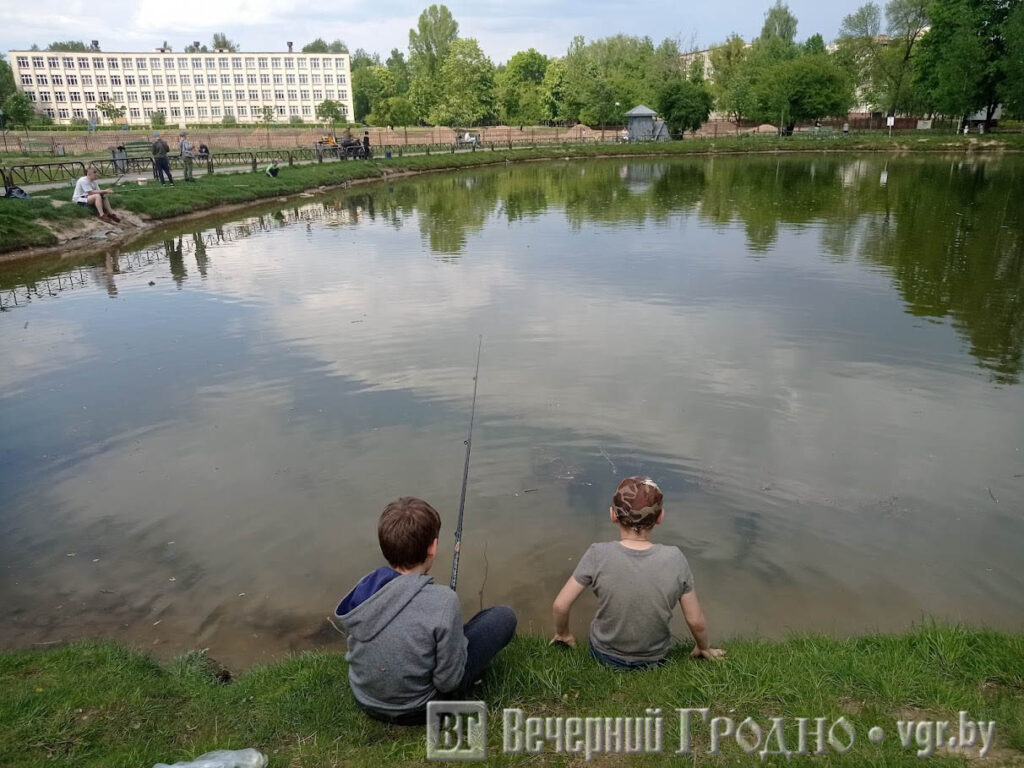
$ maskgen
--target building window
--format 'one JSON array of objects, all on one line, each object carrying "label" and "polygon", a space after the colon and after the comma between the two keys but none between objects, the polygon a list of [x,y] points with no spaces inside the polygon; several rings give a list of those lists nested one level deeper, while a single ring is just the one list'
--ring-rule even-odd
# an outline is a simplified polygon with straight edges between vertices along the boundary
[{"label": "building window", "polygon": [[325,74],[324,77],[324,83],[328,85],[332,85],[334,82],[334,76],[330,74]]},{"label": "building window", "polygon": [[232,100],[232,92],[229,90],[223,90],[222,93],[222,99],[226,101],[228,101]]},{"label": "building window", "polygon": [[297,91],[293,89],[289,89],[287,93],[288,97],[289,100],[293,100],[297,99]]},{"label": "building window", "polygon": [[70,101],[73,102],[81,102],[81,93],[77,91],[73,91],[69,93]]},{"label": "building window", "polygon": [[121,62],[121,69],[132,69],[132,58],[122,57]]},{"label": "building window", "polygon": [[198,107],[198,114],[200,117],[204,117],[208,116],[208,108],[204,106],[200,106],[202,107]]},{"label": "building window", "polygon": [[184,109],[184,113],[185,117],[194,117],[194,108],[190,106],[186,106]]},{"label": "building window", "polygon": [[220,82],[222,85],[226,85],[231,83],[231,76],[229,75],[221,75],[220,78]]},{"label": "building window", "polygon": [[302,113],[304,116],[308,116],[311,114],[311,110],[310,106],[306,105],[303,105],[301,109],[302,109]]},{"label": "building window", "polygon": [[215,69],[216,67],[216,63],[215,59],[211,58],[210,58],[206,60],[206,68],[209,69]]},{"label": "building window", "polygon": [[40,91],[39,96],[41,102],[47,102],[51,101],[50,91]]},{"label": "building window", "polygon": [[268,64],[268,59],[265,57],[258,57],[258,68],[267,68]]},{"label": "building window", "polygon": [[274,94],[274,98],[277,100],[283,100],[284,98],[284,91],[275,89]]},{"label": "building window", "polygon": [[261,74],[260,77],[260,82],[263,84],[269,84],[270,82],[270,76],[267,74]]},{"label": "building window", "polygon": [[255,67],[256,62],[255,57],[245,57],[245,68],[251,68]]},{"label": "building window", "polygon": [[206,99],[206,92],[198,89],[195,93],[195,99],[198,101],[202,101]]},{"label": "building window", "polygon": [[258,91],[254,90],[249,90],[248,93],[249,99],[254,101],[259,99],[259,95]]},{"label": "building window", "polygon": [[96,101],[95,97],[95,93],[91,91],[84,92],[84,98],[86,102],[94,102]]},{"label": "building window", "polygon": [[271,64],[273,68],[281,68],[281,58],[277,57],[271,57]]},{"label": "building window", "polygon": [[305,74],[300,74],[298,78],[299,85],[300,84],[308,84],[309,80],[309,76]]},{"label": "building window", "polygon": [[[33,79],[31,75],[21,75],[20,78],[22,85],[33,85]],[[46,76],[40,75],[35,77],[38,84],[43,85],[47,84],[46,80]]]},{"label": "building window", "polygon": [[152,93],[148,91],[141,92],[142,101],[147,102],[152,101]]},{"label": "building window", "polygon": [[238,116],[243,117],[247,116],[248,112],[248,111],[246,106],[239,106],[238,109]]},{"label": "building window", "polygon": [[297,66],[300,68],[307,68],[307,62],[306,58],[302,57],[301,57],[297,59]]},{"label": "building window", "polygon": [[215,90],[210,90],[209,93],[209,100],[213,101],[214,100],[219,100],[219,92]]},{"label": "building window", "polygon": [[286,58],[284,61],[285,68],[292,69],[295,67],[295,60],[291,58]]},{"label": "building window", "polygon": [[181,117],[181,107],[171,107],[170,112],[172,117]]},{"label": "building window", "polygon": [[329,58],[325,58],[323,61],[323,67],[326,69],[332,68],[332,60]]},{"label": "building window", "polygon": [[99,86],[107,86],[107,80],[106,76],[96,76],[96,84]]},{"label": "building window", "polygon": [[230,106],[225,106],[224,109],[224,114],[227,115],[233,115],[234,113],[233,108]]},{"label": "building window", "polygon": [[156,58],[149,58],[149,65],[150,69],[157,69],[161,68],[160,59]]},{"label": "building window", "polygon": [[236,69],[242,68],[242,61],[241,57],[232,57],[232,67]]},{"label": "building window", "polygon": [[154,75],[152,78],[153,86],[162,86],[164,82],[163,77],[159,75]]},{"label": "building window", "polygon": [[246,77],[246,82],[249,84],[254,84],[258,83],[256,74],[248,74]]},{"label": "building window", "polygon": [[183,91],[182,94],[182,100],[186,101],[190,101],[194,98],[191,91]]},{"label": "building window", "polygon": [[110,96],[109,92],[105,91],[99,91],[99,101],[110,101]]},{"label": "building window", "polygon": [[322,79],[321,75],[317,74],[313,74],[315,75],[312,75],[312,83],[316,85],[321,84],[322,80]]},{"label": "building window", "polygon": [[276,109],[277,115],[281,116],[285,116],[286,114],[286,107],[282,105],[280,105],[276,107]]},{"label": "building window", "polygon": [[227,69],[229,66],[229,62],[227,57],[222,57],[218,59],[219,67],[222,69]]},{"label": "building window", "polygon": [[97,109],[88,109],[87,114],[90,120],[94,122],[98,122],[99,116]]},{"label": "building window", "polygon": [[167,95],[168,95],[168,101],[178,101],[179,95],[177,91],[169,91]]},{"label": "building window", "polygon": [[32,60],[33,67],[42,68],[44,65],[44,61],[43,57],[33,57]]},{"label": "building window", "polygon": [[166,78],[166,84],[169,86],[177,86],[177,77],[173,75],[168,75]]},{"label": "building window", "polygon": [[308,90],[301,90],[300,93],[300,98],[303,100],[309,100],[310,98],[310,91]]},{"label": "building window", "polygon": [[263,90],[261,91],[262,95],[262,99],[265,101],[273,99],[272,98],[272,92],[269,90]]},{"label": "building window", "polygon": [[147,69],[147,64],[146,59],[140,58],[135,59],[136,69]]},{"label": "building window", "polygon": [[236,100],[244,100],[246,96],[246,91],[241,89],[235,91],[235,96]]},{"label": "building window", "polygon": [[118,86],[122,85],[122,77],[115,75],[110,77],[110,82],[112,86]]},{"label": "building window", "polygon": [[44,110],[44,112],[48,117],[53,118],[55,117],[55,112],[52,108],[48,108]]},{"label": "building window", "polygon": [[275,85],[278,84],[283,84],[283,79],[282,75],[278,74],[274,74],[273,77],[273,81]]},{"label": "building window", "polygon": [[168,57],[163,59],[163,63],[164,69],[175,69],[175,59]]},{"label": "building window", "polygon": [[154,110],[151,108],[143,108],[143,114],[144,114],[146,118],[148,118],[152,116]]},{"label": "building window", "polygon": [[36,101],[36,95],[34,91],[26,91],[24,92],[29,101],[34,102]]},{"label": "building window", "polygon": [[[204,76],[198,74],[194,76],[194,83],[197,85],[202,85],[205,83]],[[214,79],[210,82],[215,82],[215,77]]]},{"label": "building window", "polygon": [[212,107],[211,110],[211,116],[215,117],[219,117],[221,114],[221,108],[219,107]]},{"label": "building window", "polygon": [[330,100],[331,100],[335,99],[335,93],[332,89],[327,89],[326,92],[326,98]]},{"label": "building window", "polygon": [[192,58],[191,63],[192,69],[202,69],[203,65],[203,58]]},{"label": "building window", "polygon": [[314,89],[312,93],[314,101],[320,101],[323,97],[323,90]]},{"label": "building window", "polygon": [[119,63],[118,59],[114,58],[108,58],[107,63],[108,69],[119,69]]},{"label": "building window", "polygon": [[[313,69],[319,69],[321,60],[315,57],[310,59],[310,67]],[[329,60],[325,60],[325,62]]]},{"label": "building window", "polygon": [[93,80],[92,76],[85,75],[81,77],[81,82],[83,86],[93,86]]},{"label": "building window", "polygon": [[20,56],[16,58],[19,68],[24,68],[28,67],[29,61],[28,57],[24,56]]},{"label": "building window", "polygon": [[133,75],[125,75],[125,85],[132,86],[136,85],[136,77]]},{"label": "building window", "polygon": [[48,57],[47,60],[48,67],[52,69],[58,67],[59,61],[58,57]]},{"label": "building window", "polygon": [[69,119],[69,110],[62,108],[58,110],[58,114],[59,118],[64,119]]},{"label": "building window", "polygon": [[237,74],[233,76],[233,82],[236,84],[244,84],[244,76],[240,74]]},{"label": "building window", "polygon": [[156,91],[154,95],[155,100],[160,102],[165,101],[165,95],[163,91]]},{"label": "building window", "polygon": [[140,75],[138,78],[139,85],[144,86],[150,86],[150,79],[148,75]]},{"label": "building window", "polygon": [[69,69],[74,67],[74,59],[70,57],[64,57],[62,60],[64,68]]},{"label": "building window", "polygon": [[286,77],[286,82],[291,85],[294,85],[296,82],[296,76],[293,74],[288,74]]},{"label": "building window", "polygon": [[84,119],[84,113],[83,109],[79,108],[71,110],[73,117],[77,118]]},{"label": "building window", "polygon": [[83,69],[88,69],[90,65],[89,63],[89,59],[84,57],[78,57],[77,62],[78,68]]},{"label": "building window", "polygon": [[121,102],[125,101],[124,96],[124,92],[118,91],[113,93],[113,101],[117,102]]},{"label": "building window", "polygon": [[78,77],[75,75],[67,75],[66,79],[67,85],[72,86],[78,86]]},{"label": "building window", "polygon": [[188,69],[189,59],[184,57],[179,57],[177,60],[178,69]]},{"label": "building window", "polygon": [[94,69],[104,69],[104,60],[98,58],[93,60],[92,61],[92,65]]},{"label": "building window", "polygon": [[63,77],[55,73],[52,77],[52,85],[63,85]]}]

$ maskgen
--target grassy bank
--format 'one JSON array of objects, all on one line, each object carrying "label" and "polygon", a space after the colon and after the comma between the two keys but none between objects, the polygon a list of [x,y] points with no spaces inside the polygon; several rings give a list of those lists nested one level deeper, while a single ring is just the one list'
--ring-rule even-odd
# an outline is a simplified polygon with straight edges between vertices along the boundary
[{"label": "grassy bank", "polygon": [[[227,204],[241,204],[364,179],[380,178],[392,173],[464,168],[508,161],[615,156],[650,156],[679,157],[688,155],[757,152],[808,152],[831,151],[866,152],[944,152],[1024,150],[1024,134],[1004,134],[990,137],[922,136],[913,135],[890,138],[876,135],[822,139],[807,137],[743,137],[632,145],[600,144],[570,144],[521,149],[421,155],[371,161],[329,162],[285,168],[276,180],[261,173],[223,173],[207,175],[197,167],[197,183],[164,188],[151,182],[143,187],[125,183],[117,187],[114,205],[150,220],[162,220]],[[53,206],[47,198],[64,202],[70,197],[70,187],[37,194],[35,201],[0,200],[0,253],[36,246],[53,246],[62,241],[70,223],[95,219],[94,212],[72,205]]]},{"label": "grassy bank", "polygon": [[[738,722],[749,715],[770,728],[770,717],[845,717],[856,729],[857,739],[849,754],[793,759],[792,765],[921,765],[914,750],[901,747],[896,719],[936,719],[956,721],[958,711],[967,709],[974,720],[996,720],[996,745],[983,765],[1024,764],[1024,635],[927,625],[906,634],[868,636],[844,640],[805,636],[778,642],[746,640],[726,644],[730,655],[720,663],[695,662],[680,648],[669,665],[656,670],[625,674],[600,668],[585,652],[548,647],[540,637],[518,638],[501,656],[477,694],[490,705],[489,763],[526,765],[527,757],[501,755],[501,714],[504,707],[521,707],[530,716],[643,716],[646,707],[660,707],[665,713],[665,751],[671,754],[680,744],[676,707],[710,707],[713,715],[727,714]],[[211,748],[259,747],[271,757],[271,767],[415,765],[424,764],[424,730],[381,725],[363,716],[354,705],[347,685],[341,638],[336,651],[304,654],[249,671],[226,685],[218,680],[214,664],[197,652],[162,666],[147,655],[103,641],[42,650],[13,651],[0,655],[0,765],[20,768],[36,766],[148,766],[159,760],[189,759]],[[733,739],[727,740],[719,757],[707,756],[708,728],[693,727],[697,763],[758,765],[758,757],[745,755]],[[545,753],[544,761],[553,765],[582,764],[582,758]],[[867,741],[868,729],[878,724],[888,737],[878,746]],[[939,752],[932,760],[942,764],[964,764],[962,756]],[[660,763],[665,759],[646,755],[628,762]],[[604,756],[597,764],[622,760]]]}]

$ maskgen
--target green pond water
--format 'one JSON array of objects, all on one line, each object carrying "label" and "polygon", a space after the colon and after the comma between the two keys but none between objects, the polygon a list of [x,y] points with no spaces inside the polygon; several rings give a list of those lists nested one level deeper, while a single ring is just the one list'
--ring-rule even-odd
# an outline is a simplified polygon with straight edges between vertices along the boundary
[{"label": "green pond water", "polygon": [[[356,579],[381,563],[374,524],[386,501],[418,494],[435,504],[444,519],[436,577],[447,583],[469,413],[477,335],[484,337],[459,589],[465,612],[497,602],[514,606],[526,631],[548,632],[550,603],[589,542],[615,537],[606,510],[620,478],[648,473],[664,488],[667,512],[655,538],[687,553],[714,636],[811,630],[837,634],[904,628],[926,616],[1019,629],[1024,625],[1024,390],[1020,385],[1024,339],[1024,160],[1014,157],[942,158],[809,155],[527,164],[416,178],[255,209],[251,214],[160,233],[147,244],[56,265],[25,264],[0,268],[0,612],[0,644],[6,648],[102,634],[166,653],[199,646],[227,663],[246,664],[295,649],[344,643],[325,618]],[[591,602],[574,614],[576,634],[585,634]]]}]

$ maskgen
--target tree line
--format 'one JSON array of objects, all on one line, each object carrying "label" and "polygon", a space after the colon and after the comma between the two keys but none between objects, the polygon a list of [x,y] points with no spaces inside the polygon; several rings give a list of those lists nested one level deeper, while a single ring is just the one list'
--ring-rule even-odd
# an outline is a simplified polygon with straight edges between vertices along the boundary
[{"label": "tree line", "polygon": [[[713,109],[734,121],[783,125],[845,115],[858,103],[883,114],[936,115],[957,119],[979,112],[990,122],[1000,103],[1009,116],[1024,117],[1024,2],[1020,0],[889,0],[883,8],[871,0],[844,19],[833,45],[827,46],[821,33],[798,39],[798,21],[782,0],[767,9],[760,34],[749,42],[735,34],[710,50],[705,71],[703,55],[686,56],[678,40],[619,35],[588,41],[577,35],[562,57],[549,57],[532,48],[515,53],[507,62],[495,65],[475,39],[460,36],[458,23],[445,5],[431,5],[420,14],[406,50],[392,49],[386,58],[359,47],[350,54],[354,115],[343,115],[339,103],[324,103],[316,110],[320,119],[333,122],[344,117],[371,124],[397,126],[423,124],[461,127],[500,123],[508,125],[558,124],[621,125],[628,110],[642,103],[659,111],[674,132],[697,129]],[[22,110],[7,64],[0,59],[0,105],[9,116]],[[302,47],[303,52],[348,53],[346,43],[318,38]],[[211,40],[214,49],[238,50],[238,45],[220,32]],[[47,50],[87,50],[81,41],[53,42]]]}]

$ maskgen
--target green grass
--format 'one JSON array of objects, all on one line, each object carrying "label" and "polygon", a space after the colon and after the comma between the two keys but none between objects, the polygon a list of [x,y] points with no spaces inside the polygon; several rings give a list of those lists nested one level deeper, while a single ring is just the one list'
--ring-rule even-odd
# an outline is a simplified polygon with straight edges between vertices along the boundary
[{"label": "green grass", "polygon": [[[902,635],[875,635],[842,640],[813,636],[794,637],[785,641],[741,640],[727,644],[728,657],[720,663],[695,662],[681,647],[664,668],[634,674],[599,668],[586,651],[549,648],[540,637],[519,637],[501,655],[477,694],[489,705],[489,763],[527,765],[526,757],[501,755],[501,714],[504,707],[521,707],[528,715],[643,716],[646,707],[659,706],[665,714],[665,745],[670,754],[679,744],[677,707],[710,707],[713,714],[729,714],[738,722],[748,715],[770,726],[770,717],[847,717],[859,734],[850,754],[794,759],[793,765],[921,765],[919,757],[900,746],[894,722],[901,717],[956,720],[958,710],[968,710],[973,719],[995,720],[998,752],[983,764],[999,766],[1024,757],[1024,635],[928,624]],[[274,767],[424,765],[423,729],[385,726],[366,718],[355,706],[347,685],[341,638],[337,650],[306,653],[250,670],[227,685],[217,682],[214,664],[200,653],[190,653],[164,666],[144,654],[107,642],[86,642],[44,650],[11,651],[0,656],[0,765],[16,768],[39,766],[148,766],[159,760],[189,759],[209,749],[257,747],[268,754]],[[716,765],[758,763],[729,740],[718,758],[707,756],[707,727],[693,728],[698,762]],[[880,747],[869,744],[865,733],[878,724],[890,735]],[[548,753],[541,760],[553,765],[580,764],[582,759]],[[934,757],[939,765],[963,764],[962,757]],[[628,761],[661,763],[655,755]],[[598,762],[623,761],[602,756]]]},{"label": "green grass", "polygon": [[[904,134],[891,139],[881,133],[832,138],[759,136],[692,140],[650,144],[589,144],[539,145],[535,148],[422,155],[370,161],[329,162],[283,168],[279,178],[271,178],[262,173],[223,173],[207,175],[197,163],[195,184],[179,183],[175,188],[163,188],[151,181],[144,186],[121,184],[112,200],[115,208],[123,208],[156,221],[228,204],[240,204],[368,178],[381,178],[388,173],[466,168],[486,164],[530,160],[616,156],[684,156],[709,153],[788,152],[844,151],[849,152],[944,152],[1024,150],[1024,134],[1003,134],[980,137]],[[60,209],[13,200],[0,200],[0,252],[56,243],[57,239],[41,222],[90,216],[87,210],[65,206]],[[71,186],[39,193],[35,196],[69,199]]]}]

